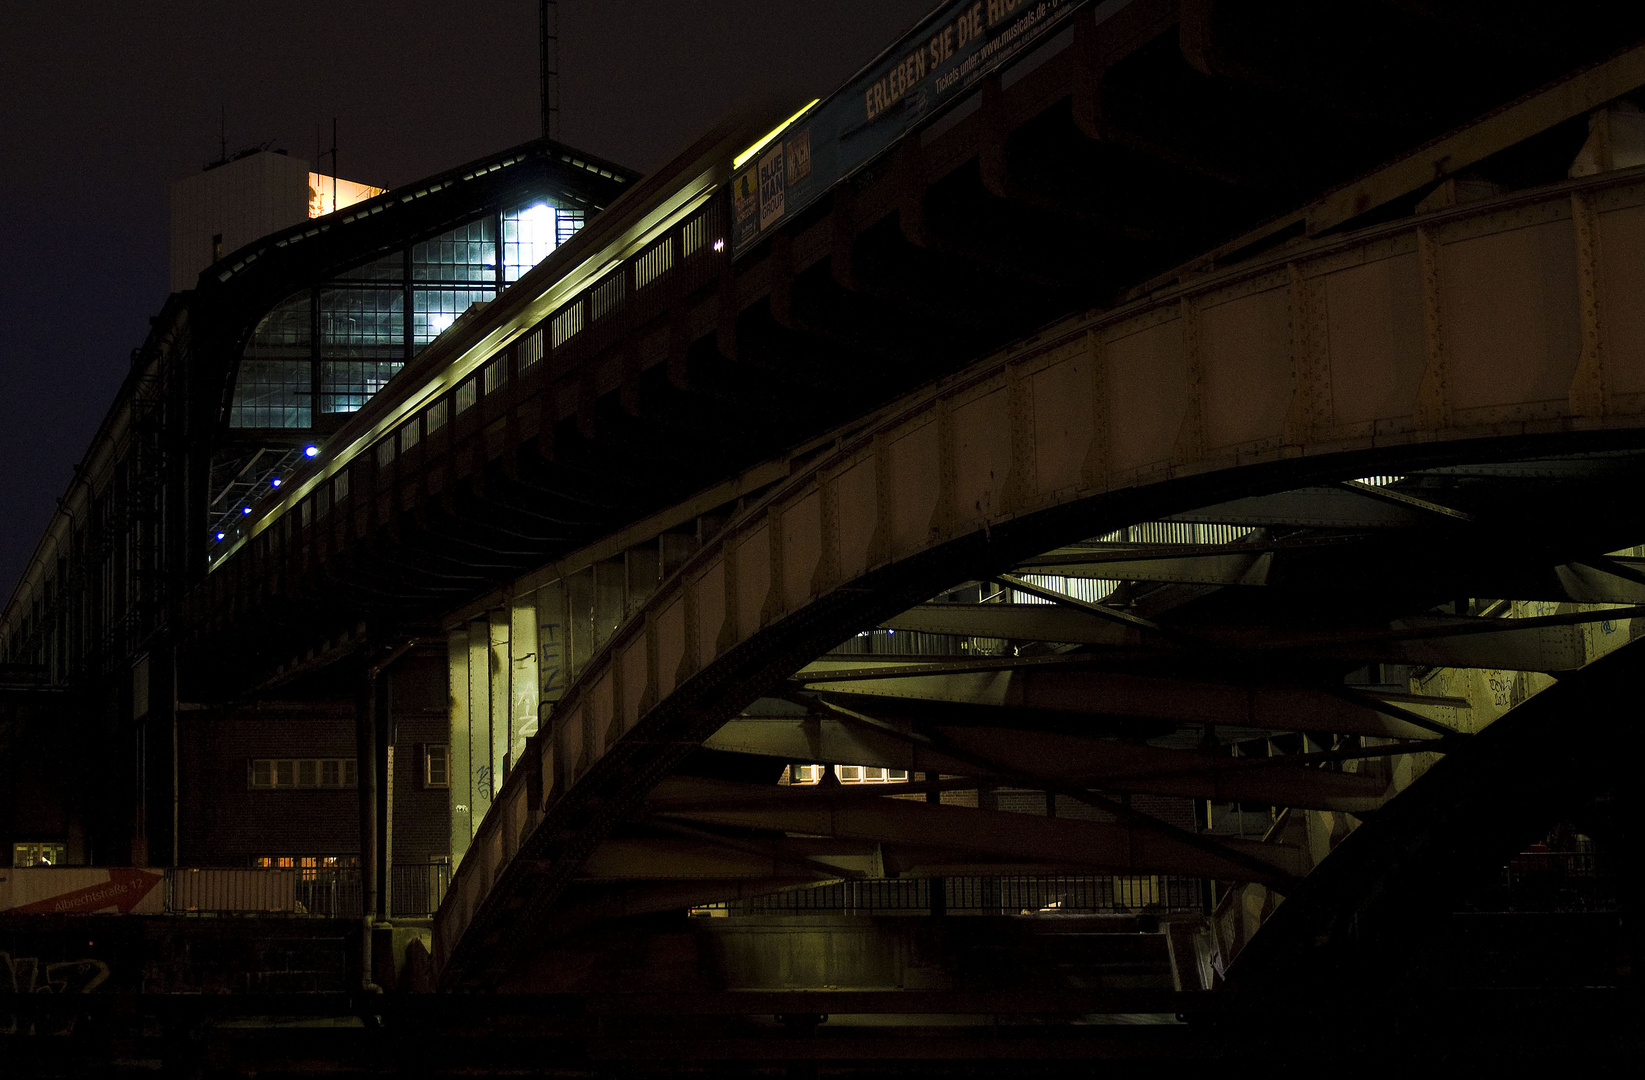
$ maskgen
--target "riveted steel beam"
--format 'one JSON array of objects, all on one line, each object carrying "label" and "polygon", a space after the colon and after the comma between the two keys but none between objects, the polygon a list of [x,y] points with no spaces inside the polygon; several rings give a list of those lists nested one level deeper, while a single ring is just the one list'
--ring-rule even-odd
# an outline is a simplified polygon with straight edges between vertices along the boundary
[{"label": "riveted steel beam", "polygon": [[759,787],[679,777],[662,782],[645,800],[650,815],[710,824],[778,829],[809,835],[933,846],[1006,858],[1082,865],[1110,873],[1167,873],[1235,880],[1286,880],[1304,872],[1302,852],[1287,845],[1226,839],[1200,847],[1154,831],[1103,822],[1036,816],[892,799],[839,798],[836,788]]}]

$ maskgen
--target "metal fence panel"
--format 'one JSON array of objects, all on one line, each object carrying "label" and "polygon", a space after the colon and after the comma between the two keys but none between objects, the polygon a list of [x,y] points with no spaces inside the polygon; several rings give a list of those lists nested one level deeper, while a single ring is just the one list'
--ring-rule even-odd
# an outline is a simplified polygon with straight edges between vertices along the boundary
[{"label": "metal fence panel", "polygon": [[219,869],[178,868],[167,871],[166,909],[175,913],[293,913],[296,909],[296,870],[274,868]]}]

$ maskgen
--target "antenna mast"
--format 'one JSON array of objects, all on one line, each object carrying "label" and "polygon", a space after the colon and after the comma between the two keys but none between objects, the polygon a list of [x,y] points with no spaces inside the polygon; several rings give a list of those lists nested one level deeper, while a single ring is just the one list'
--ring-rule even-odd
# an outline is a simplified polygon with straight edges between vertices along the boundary
[{"label": "antenna mast", "polygon": [[557,138],[559,126],[558,18],[557,0],[539,0],[540,62],[540,89],[542,132],[543,138]]}]

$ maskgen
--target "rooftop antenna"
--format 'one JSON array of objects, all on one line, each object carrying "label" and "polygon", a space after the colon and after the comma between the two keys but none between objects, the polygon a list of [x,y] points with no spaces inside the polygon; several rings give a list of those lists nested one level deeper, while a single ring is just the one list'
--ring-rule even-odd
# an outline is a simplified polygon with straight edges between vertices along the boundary
[{"label": "rooftop antenna", "polygon": [[558,24],[557,0],[539,0],[540,60],[540,85],[542,136],[550,139],[558,137],[559,119]]},{"label": "rooftop antenna", "polygon": [[316,168],[320,167],[327,152],[331,155],[332,203],[331,210],[335,211],[337,207],[337,121],[333,117],[332,144],[329,150],[322,149],[322,128],[317,123],[316,130]]}]

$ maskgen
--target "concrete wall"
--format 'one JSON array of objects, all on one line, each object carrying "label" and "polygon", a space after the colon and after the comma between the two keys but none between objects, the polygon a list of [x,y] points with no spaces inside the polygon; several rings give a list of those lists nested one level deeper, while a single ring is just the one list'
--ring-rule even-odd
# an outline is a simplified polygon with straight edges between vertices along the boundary
[{"label": "concrete wall", "polygon": [[221,255],[226,255],[260,237],[308,219],[310,163],[281,153],[258,152],[173,182],[171,186],[171,223],[170,287],[173,293],[193,288],[201,271],[217,260],[212,237],[221,234]]}]

